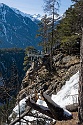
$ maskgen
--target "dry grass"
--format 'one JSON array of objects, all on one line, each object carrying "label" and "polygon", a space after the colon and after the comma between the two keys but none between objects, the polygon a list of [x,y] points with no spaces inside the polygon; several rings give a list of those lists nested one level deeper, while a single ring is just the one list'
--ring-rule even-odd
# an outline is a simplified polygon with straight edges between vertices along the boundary
[{"label": "dry grass", "polygon": [[78,121],[78,113],[76,112],[71,113],[73,114],[73,119],[66,121],[57,121],[55,125],[76,125]]}]

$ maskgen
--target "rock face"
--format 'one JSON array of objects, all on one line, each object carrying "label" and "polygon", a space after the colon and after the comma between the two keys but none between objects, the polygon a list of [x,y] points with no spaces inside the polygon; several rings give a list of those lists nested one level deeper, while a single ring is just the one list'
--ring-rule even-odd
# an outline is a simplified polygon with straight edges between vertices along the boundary
[{"label": "rock face", "polygon": [[[48,102],[51,100],[48,97],[48,96],[43,95],[41,98],[42,93],[46,92],[45,93],[50,96],[52,94],[56,94],[61,88],[65,83],[66,79],[67,80],[74,74],[79,70],[80,63],[79,62],[79,57],[77,56],[71,55],[65,55],[64,53],[58,52],[60,53],[56,53],[53,57],[52,64],[53,62],[53,69],[54,70],[50,71],[49,62],[50,57],[49,55],[45,55],[42,60],[42,61],[37,60],[36,64],[33,62],[31,67],[30,67],[26,73],[26,74],[22,82],[22,88],[17,98],[21,99],[20,100],[26,97],[31,100],[32,98],[34,102],[33,104],[32,101],[26,101],[27,103],[25,108],[25,112],[24,113],[31,107],[27,107],[30,106],[32,107],[35,106],[38,111],[41,110],[40,107],[39,108],[37,104],[33,105],[35,104],[38,99],[39,98],[43,100],[44,99],[44,101]],[[53,105],[47,103],[48,106],[51,111],[53,111],[52,114],[54,117],[56,114],[56,118],[54,119],[62,120],[61,117],[57,117],[56,113],[55,115],[55,110],[53,106]],[[72,110],[76,111],[77,107],[68,107],[70,106],[66,107],[70,110]],[[48,112],[46,112],[49,117],[49,112],[50,111],[46,109]],[[63,115],[63,110],[61,110],[62,114],[59,114],[64,116],[66,115]],[[51,122],[53,117],[52,117],[48,120]],[[34,121],[30,124],[32,124],[36,125],[36,122],[35,124]],[[30,113],[34,114],[31,110],[28,114]],[[41,123],[45,124],[47,123],[43,123],[43,121],[38,122]],[[43,119],[45,120],[46,119],[46,115]],[[57,107],[56,109],[57,113],[61,113],[57,111]],[[45,100],[46,98],[46,96],[48,101]],[[35,114],[36,114],[38,115],[37,111]],[[44,112],[43,115],[41,116],[44,116]],[[35,109],[34,107],[33,109]],[[42,110],[41,112],[43,112]],[[43,63],[40,63],[41,62]],[[32,106],[31,105],[32,103]]]},{"label": "rock face", "polygon": [[[58,53],[60,54],[55,54],[53,57],[53,69],[52,73],[49,69],[49,55],[48,55],[44,56],[42,60],[43,60],[42,64],[33,68],[30,68],[27,72],[23,80],[22,85],[22,90],[20,92],[20,97],[23,98],[24,93],[25,95],[39,93],[42,91],[44,92],[45,90],[49,95],[54,94],[56,94],[61,88],[65,83],[66,79],[67,80],[79,70],[79,58],[78,56],[74,56],[66,55],[62,53]],[[47,58],[45,57],[47,56]]]},{"label": "rock face", "polygon": [[0,48],[11,48],[13,47],[24,48],[28,46],[33,46],[37,48],[37,45],[39,40],[35,38],[36,34],[37,34],[38,26],[38,20],[34,19],[36,20],[31,20],[31,18],[27,15],[22,15],[24,14],[19,11],[14,9],[13,9],[8,6],[4,4],[0,4],[0,42],[1,40]]}]

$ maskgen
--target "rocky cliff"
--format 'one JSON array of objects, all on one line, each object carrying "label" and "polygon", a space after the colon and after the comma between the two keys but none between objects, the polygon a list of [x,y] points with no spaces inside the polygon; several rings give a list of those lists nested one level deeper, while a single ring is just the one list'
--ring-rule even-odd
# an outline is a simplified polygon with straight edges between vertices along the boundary
[{"label": "rocky cliff", "polygon": [[[32,106],[34,110],[36,105],[36,110],[40,111],[41,113],[41,108],[37,107],[39,106],[34,103],[39,99],[47,101],[45,99],[42,95],[44,91],[46,93],[50,96],[49,97],[53,94],[56,94],[66,82],[70,77],[78,71],[80,67],[79,56],[75,55],[67,55],[63,53],[60,51],[56,51],[52,58],[53,68],[54,69],[50,70],[50,56],[48,55],[44,55],[44,57],[40,59],[39,59],[35,62],[33,62],[31,67],[30,67],[26,73],[26,74],[22,82],[22,86],[21,90],[18,95],[17,98],[17,100],[25,100],[25,102],[23,102],[24,108],[22,108],[23,113],[20,118],[22,118],[28,114],[28,116],[31,115],[36,117],[40,119],[36,120],[34,120],[29,123],[35,125],[38,123],[38,125],[42,125],[46,124],[46,120],[48,119],[49,123],[53,121],[53,119],[49,118],[47,118],[44,114],[46,111],[43,112],[43,115],[39,113],[39,115],[38,116],[38,112],[32,110]],[[19,110],[17,108],[13,110],[12,116],[17,114],[15,112]],[[15,124],[18,120],[19,122],[19,118],[13,121]],[[56,122],[56,121],[52,123],[55,124]],[[48,101],[50,100],[47,97]],[[55,109],[51,110],[54,111]],[[13,125],[13,123],[10,124]],[[52,107],[51,105],[50,108]],[[48,113],[47,114],[49,117]],[[27,98],[27,102],[26,100]],[[38,117],[39,116],[41,117]]]},{"label": "rocky cliff", "polygon": [[79,70],[79,65],[80,67],[79,60],[79,56],[73,55],[67,55],[60,52],[56,52],[56,54],[54,54],[53,59],[53,69],[51,72],[49,66],[50,59],[49,55],[45,55],[42,60],[43,61],[37,62],[39,63],[35,65],[37,66],[35,66],[34,62],[31,68],[27,71],[25,76],[22,82],[22,90],[20,92],[20,98],[24,98],[26,96],[30,94],[40,93],[42,91],[46,91],[49,95],[54,94],[56,94],[61,88],[69,78]]}]

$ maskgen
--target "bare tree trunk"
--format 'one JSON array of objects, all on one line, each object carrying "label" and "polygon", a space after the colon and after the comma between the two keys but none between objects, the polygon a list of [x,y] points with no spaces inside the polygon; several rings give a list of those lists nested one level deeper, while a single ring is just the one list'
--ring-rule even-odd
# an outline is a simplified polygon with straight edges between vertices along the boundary
[{"label": "bare tree trunk", "polygon": [[52,55],[53,49],[54,37],[54,5],[53,3],[53,7],[52,18],[52,37],[51,46],[50,59],[50,67],[52,71]]},{"label": "bare tree trunk", "polygon": [[82,39],[80,45],[80,70],[79,83],[79,88],[78,92],[79,94],[78,101],[79,103],[78,112],[79,124],[82,125],[83,123],[83,27],[82,30]]},{"label": "bare tree trunk", "polygon": [[[18,98],[18,110],[19,110],[19,119],[20,119],[20,116],[21,114],[20,114],[20,102]],[[19,120],[19,125],[21,125],[21,120]],[[18,97],[19,98],[19,97]]]}]

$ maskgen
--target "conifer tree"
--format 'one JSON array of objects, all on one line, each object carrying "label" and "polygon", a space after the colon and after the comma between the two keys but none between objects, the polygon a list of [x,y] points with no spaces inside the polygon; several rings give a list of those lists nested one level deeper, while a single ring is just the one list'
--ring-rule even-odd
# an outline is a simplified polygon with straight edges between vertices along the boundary
[{"label": "conifer tree", "polygon": [[62,50],[69,54],[76,53],[74,54],[79,54],[80,43],[81,35],[81,25],[78,25],[79,20],[78,17],[79,16],[77,12],[77,6],[75,5],[71,5],[69,9],[68,7],[68,11],[67,9],[66,12],[65,12],[63,17],[59,24],[57,25],[56,30],[58,34],[57,40],[58,38],[61,42],[61,47],[64,49]]},{"label": "conifer tree", "polygon": [[[33,46],[30,46],[26,48],[25,51],[24,64],[23,62],[24,67],[24,71],[27,71],[30,67],[35,58],[35,54],[39,53],[38,52]],[[33,57],[33,55],[34,55],[34,56]]]},{"label": "conifer tree", "polygon": [[49,25],[50,21],[51,18],[48,18],[46,14],[44,15],[46,16],[43,16],[40,23],[39,24],[39,28],[38,32],[37,37],[41,37],[41,41],[40,41],[39,45],[42,46],[43,50],[43,53],[46,54],[49,50],[49,34],[50,30],[49,32],[50,28],[50,23]]},{"label": "conifer tree", "polygon": [[52,71],[52,53],[54,40],[54,26],[55,28],[54,24],[55,20],[55,16],[58,16],[57,12],[59,5],[59,0],[44,0],[45,4],[44,10],[47,14],[48,12],[52,19],[51,22],[51,37],[52,35],[51,40],[51,45],[50,49],[51,47],[50,52],[50,67]]}]

